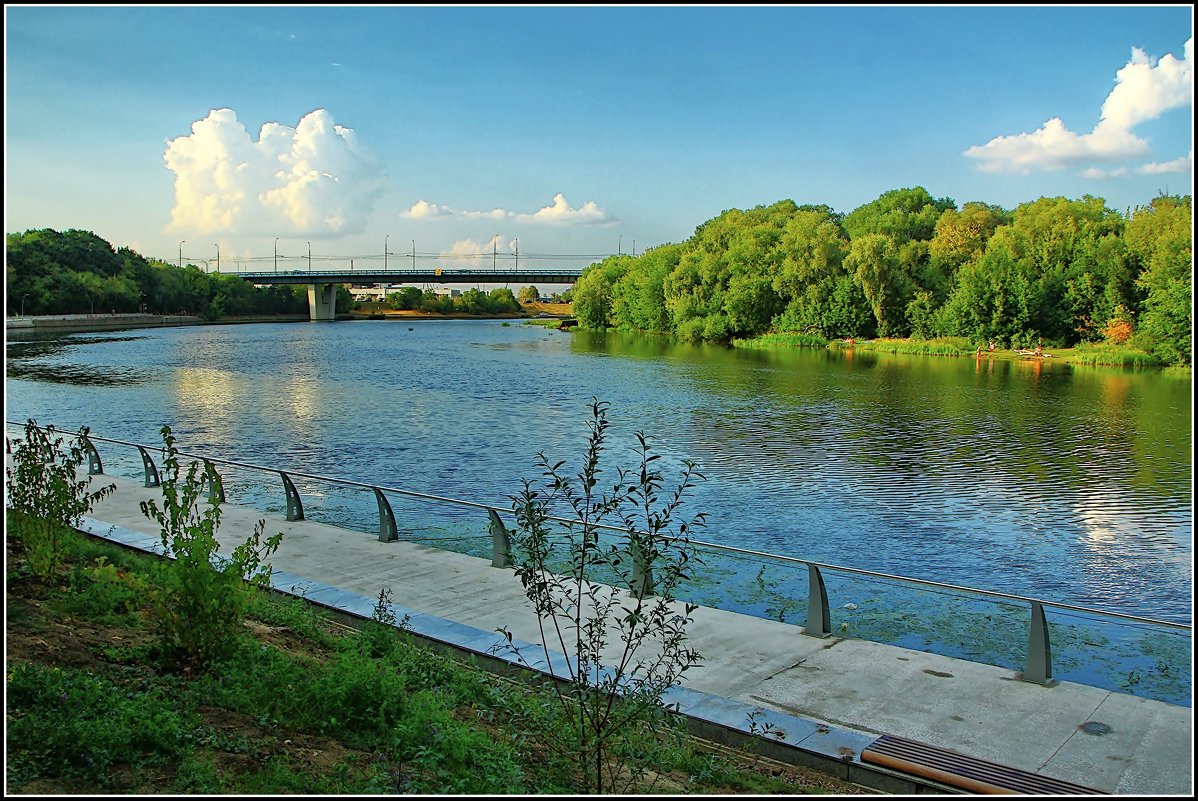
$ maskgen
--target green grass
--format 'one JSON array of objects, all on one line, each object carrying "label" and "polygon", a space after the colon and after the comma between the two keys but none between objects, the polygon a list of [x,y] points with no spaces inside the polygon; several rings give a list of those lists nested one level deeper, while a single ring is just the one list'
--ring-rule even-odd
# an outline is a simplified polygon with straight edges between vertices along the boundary
[{"label": "green grass", "polygon": [[[575,764],[560,733],[569,729],[547,688],[528,679],[513,680],[487,672],[469,660],[432,650],[403,628],[366,620],[360,629],[343,626],[304,601],[267,592],[256,592],[245,630],[231,654],[205,672],[178,671],[159,652],[151,609],[154,590],[163,580],[162,560],[73,532],[67,539],[63,565],[52,581],[40,582],[24,566],[10,515],[7,701],[7,790],[20,793],[135,794],[566,794],[578,792]],[[707,755],[678,729],[671,737],[632,738],[633,747],[651,756],[665,783],[645,785],[644,792],[774,792],[806,794],[857,790],[801,767],[777,776],[746,754]]]}]

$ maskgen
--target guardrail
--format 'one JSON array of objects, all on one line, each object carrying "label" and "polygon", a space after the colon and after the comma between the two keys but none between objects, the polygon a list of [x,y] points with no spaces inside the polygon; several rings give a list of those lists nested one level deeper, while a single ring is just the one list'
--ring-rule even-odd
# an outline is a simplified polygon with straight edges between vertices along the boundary
[{"label": "guardrail", "polygon": [[[1045,607],[1078,612],[1096,617],[1164,627],[1193,634],[1191,625],[999,592],[878,572],[690,539],[691,546],[785,564],[806,566],[807,572],[806,620],[802,630],[806,635],[823,638],[832,636],[829,598],[822,571],[867,577],[1027,604],[1029,609],[1028,636],[1022,680],[1050,686],[1056,683],[1053,679],[1051,643]],[[222,465],[277,475],[281,478],[286,502],[286,521],[305,520],[302,498],[293,481],[297,478],[371,491],[378,508],[378,538],[381,543],[399,539],[394,513],[385,494],[390,494],[478,510],[487,513],[493,567],[510,567],[510,534],[496,506],[415,491],[296,471],[290,471],[181,451],[177,456],[201,460],[205,466]],[[89,475],[103,474],[103,463],[94,441],[137,449],[142,461],[146,487],[160,487],[161,479],[150,452],[161,448],[89,434],[82,438],[88,457]],[[632,586],[654,586],[651,572],[633,549]],[[225,502],[224,486],[219,479],[206,489],[210,498]],[[629,538],[629,530],[599,523],[596,528]],[[570,526],[579,525],[577,520],[549,516],[551,521]],[[23,428],[22,424],[6,421],[6,425]],[[43,427],[37,427],[47,448]],[[6,450],[12,451],[6,432]]]}]

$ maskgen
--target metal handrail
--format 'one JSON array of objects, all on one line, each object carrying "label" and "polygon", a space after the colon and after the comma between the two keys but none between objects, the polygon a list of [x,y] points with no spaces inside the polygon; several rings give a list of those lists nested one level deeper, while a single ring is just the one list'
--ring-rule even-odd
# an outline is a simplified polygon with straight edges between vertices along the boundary
[{"label": "metal handrail", "polygon": [[[1045,606],[1085,613],[1100,618],[1111,618],[1192,632],[1191,625],[1031,598],[1024,596],[817,562],[798,558],[687,539],[688,545],[756,558],[805,565],[808,573],[806,621],[801,631],[808,636],[827,638],[833,635],[829,599],[821,569],[1026,603],[1029,608],[1025,669],[1018,674],[1019,679],[1049,687],[1058,683],[1053,678],[1051,640]],[[500,519],[496,506],[392,487],[381,487],[356,481],[308,473],[290,473],[279,469],[176,450],[178,456],[204,460],[206,477],[212,479],[207,489],[212,502],[224,502],[223,482],[214,468],[214,463],[280,475],[284,484],[288,521],[304,520],[302,501],[290,475],[316,481],[372,490],[379,506],[379,541],[388,542],[399,539],[394,517],[383,491],[424,500],[429,500],[486,511],[490,519],[489,531],[492,542],[492,566],[498,568],[511,567],[510,533]],[[628,589],[638,595],[655,592],[652,566],[643,559],[637,535],[648,536],[634,529],[548,516],[549,520],[570,526],[585,525],[627,536],[633,563]],[[90,434],[81,429],[79,433],[87,450],[89,474],[103,473],[103,466],[92,440],[136,448],[143,459],[147,487],[160,486],[157,470],[144,445]],[[44,430],[34,424],[41,437],[46,439]],[[6,421],[10,426],[21,427],[18,423]],[[166,449],[154,445],[161,453]]]},{"label": "metal handrail", "polygon": [[[1192,625],[1103,610],[989,590],[861,569],[697,540],[688,538],[689,545],[764,559],[803,565],[815,568],[960,592],[964,592],[1031,604],[1039,604],[1065,610],[1188,631],[1192,631]],[[413,498],[440,502],[487,511],[498,511],[511,516],[511,511],[489,504],[485,504],[394,487],[389,487],[340,478],[273,468],[177,450],[178,455],[245,469],[253,470],[371,490],[379,490]],[[141,449],[164,450],[161,446],[150,446],[94,435],[89,432],[88,439]],[[590,524],[592,528],[609,531],[627,536],[631,533],[628,529],[604,524]],[[547,520],[573,526],[579,525],[580,521],[548,515]],[[23,428],[24,424],[6,420],[7,425]]]}]

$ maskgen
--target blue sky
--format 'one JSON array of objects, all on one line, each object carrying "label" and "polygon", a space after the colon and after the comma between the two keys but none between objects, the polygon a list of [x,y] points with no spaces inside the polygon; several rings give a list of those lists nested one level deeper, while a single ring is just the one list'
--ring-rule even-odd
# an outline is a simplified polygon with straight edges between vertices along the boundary
[{"label": "blue sky", "polygon": [[892,189],[922,185],[934,196],[1013,207],[1041,197],[1096,195],[1121,212],[1161,193],[1193,194],[1192,8],[1176,5],[1111,7],[343,7],[5,7],[5,231],[81,228],[151,257],[214,265],[218,247],[223,269],[256,256],[306,262],[308,249],[323,263],[369,265],[410,266],[414,239],[420,267],[435,262],[485,268],[519,250],[522,264],[582,266],[601,255],[683,240],[721,211],[792,200],[848,212]]}]

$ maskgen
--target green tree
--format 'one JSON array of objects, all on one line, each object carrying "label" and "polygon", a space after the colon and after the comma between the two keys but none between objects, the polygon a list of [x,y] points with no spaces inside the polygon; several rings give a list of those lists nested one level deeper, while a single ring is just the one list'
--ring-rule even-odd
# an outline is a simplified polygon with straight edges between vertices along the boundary
[{"label": "green tree", "polygon": [[487,293],[487,308],[489,312],[494,314],[511,313],[520,311],[520,304],[509,288],[505,287],[498,287]]},{"label": "green tree", "polygon": [[894,241],[887,234],[866,234],[853,240],[849,253],[845,258],[845,268],[853,274],[855,280],[868,299],[877,324],[878,336],[901,336],[907,334],[906,307],[913,293],[912,283],[902,267]]},{"label": "green tree", "polygon": [[536,286],[523,286],[519,290],[517,296],[518,301],[523,304],[533,303],[537,301],[539,296]]},{"label": "green tree", "polygon": [[1136,284],[1145,293],[1136,342],[1169,364],[1192,365],[1193,299],[1192,254],[1192,233],[1193,229],[1192,200],[1190,196],[1161,196],[1153,199],[1149,206],[1136,209],[1127,225],[1127,246],[1133,257],[1143,267]]},{"label": "green tree", "polygon": [[666,333],[670,331],[670,318],[666,308],[664,296],[664,282],[669,273],[678,265],[682,252],[682,245],[662,245],[647,251],[635,259],[628,271],[613,285],[612,292],[613,317],[619,327],[628,330]]},{"label": "green tree", "polygon": [[955,208],[955,202],[950,198],[935,199],[922,187],[889,190],[876,200],[857,208],[845,216],[843,225],[852,240],[871,234],[883,234],[889,236],[898,246],[912,240],[928,241],[934,237],[936,225],[944,211]]}]

